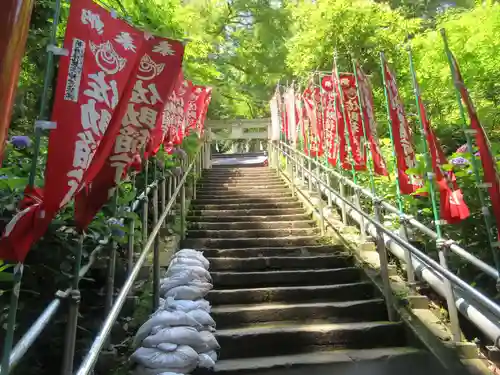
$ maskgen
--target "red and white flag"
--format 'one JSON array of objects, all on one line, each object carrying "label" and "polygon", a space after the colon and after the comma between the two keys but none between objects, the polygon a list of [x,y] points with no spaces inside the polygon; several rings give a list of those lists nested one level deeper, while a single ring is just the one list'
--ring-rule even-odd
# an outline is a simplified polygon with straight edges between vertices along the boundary
[{"label": "red and white flag", "polygon": [[120,126],[112,123],[112,117],[121,115],[127,109],[118,106],[137,60],[137,53],[142,47],[144,40],[143,33],[137,31],[121,20],[115,18],[107,11],[90,0],[72,0],[63,48],[69,51],[68,56],[60,56],[58,76],[52,119],[56,124],[56,129],[50,131],[44,190],[27,188],[27,199],[32,203],[16,215],[6,227],[0,242],[0,259],[23,261],[34,241],[38,240],[45,232],[58,211],[70,201],[85,184],[89,183],[105,163],[106,157],[113,145],[113,139]]},{"label": "red and white flag", "polygon": [[321,102],[321,89],[318,87],[308,87],[303,94],[304,109],[308,119],[308,147],[311,157],[323,155],[324,132],[323,127],[323,116],[321,112],[322,103]]},{"label": "red and white flag", "polygon": [[146,158],[153,154],[163,142],[163,111],[167,99],[171,94],[178,79],[181,68],[184,51],[184,47],[181,42],[157,37],[150,37],[144,42],[140,52],[140,60],[135,69],[124,96],[122,103],[126,110],[122,116],[113,116],[112,123],[117,124],[119,130],[117,136],[113,138],[114,146],[108,155],[106,161],[93,181],[78,193],[75,202],[75,218],[77,226],[81,229],[85,229],[97,213],[113,194],[116,187],[126,175],[135,155],[139,154],[148,146]]},{"label": "red and white flag", "polygon": [[[340,86],[342,89],[342,96],[344,111],[345,124],[347,127],[349,139],[349,143],[351,152],[351,158],[354,165],[354,169],[358,171],[362,171],[366,170],[366,155],[364,143],[364,133],[361,116],[361,109],[359,103],[356,86],[356,80],[354,74],[342,73],[340,76]],[[350,162],[347,162],[345,169],[352,169]]]},{"label": "red and white flag", "polygon": [[472,129],[475,131],[475,138],[479,151],[481,161],[483,168],[483,180],[488,189],[490,196],[493,212],[496,220],[497,230],[497,237],[500,241],[500,181],[494,156],[492,154],[489,141],[485,131],[480,122],[476,111],[464,82],[457,62],[455,58],[450,52],[452,59],[453,78],[460,91],[461,98],[467,109]]},{"label": "red and white flag", "polygon": [[377,125],[375,117],[373,95],[371,85],[368,78],[363,71],[360,65],[356,61],[356,70],[357,80],[359,87],[361,102],[363,109],[365,135],[369,145],[374,167],[374,172],[379,175],[387,176],[388,173],[386,165],[380,146],[377,129]]},{"label": "red and white flag", "polygon": [[397,169],[400,192],[405,195],[409,195],[416,192],[422,185],[422,181],[420,177],[414,175],[410,176],[406,172],[408,169],[416,167],[416,156],[410,127],[407,120],[402,102],[400,98],[397,86],[395,76],[389,67],[385,59],[383,59],[383,69],[385,77],[387,96],[389,104],[389,109],[394,146],[397,162]]},{"label": "red and white flag", "polygon": [[343,117],[340,108],[340,96],[338,93],[336,81],[332,75],[323,76],[321,84],[323,90],[322,101],[323,99],[324,122],[325,144],[328,161],[332,166],[337,166],[340,158],[340,164],[344,163],[346,156],[346,148],[344,132],[345,131]]}]

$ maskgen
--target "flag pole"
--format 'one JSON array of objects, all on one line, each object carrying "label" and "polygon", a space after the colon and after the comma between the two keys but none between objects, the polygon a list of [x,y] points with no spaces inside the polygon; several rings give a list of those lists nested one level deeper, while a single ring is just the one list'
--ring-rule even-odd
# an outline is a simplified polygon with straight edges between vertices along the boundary
[{"label": "flag pole", "polygon": [[[478,162],[474,156],[472,143],[471,132],[469,128],[460,94],[460,89],[458,85],[458,78],[455,71],[453,62],[452,53],[449,47],[445,30],[443,27],[440,31],[444,43],[444,47],[452,77],[457,101],[459,106],[461,121],[461,127],[466,139],[467,147],[468,151],[471,156],[470,158],[477,188],[478,195],[482,209],[482,214],[488,235],[488,240],[490,248],[497,271],[500,275],[500,257],[498,253],[498,243],[494,239],[492,232],[493,225],[490,211],[486,203],[485,195],[482,189],[484,185],[481,179]],[[500,276],[496,282],[496,287],[499,292],[500,290]]]},{"label": "flag pole", "polygon": [[[387,88],[387,83],[385,73],[385,69],[386,61],[384,52],[380,52],[380,59],[382,72],[382,76],[386,106],[387,114],[387,119],[389,127],[389,133],[392,147],[393,165],[395,176],[396,190],[396,194],[399,212],[399,218],[400,224],[403,229],[403,233],[406,240],[409,239],[405,213],[404,210],[403,198],[400,190],[399,181],[399,177],[396,151],[395,147],[392,127],[393,125],[390,113],[390,106]],[[415,277],[412,271],[407,274],[409,287],[414,290],[415,288]],[[410,269],[413,269],[412,264],[412,257],[410,252],[405,249],[405,261]]]},{"label": "flag pole", "polygon": [[[442,242],[442,235],[440,223],[440,217],[436,200],[436,193],[434,183],[435,176],[432,170],[432,166],[427,145],[426,134],[424,126],[424,119],[425,113],[422,113],[420,106],[420,93],[413,61],[411,46],[410,43],[407,48],[408,50],[409,63],[417,109],[422,140],[423,150],[425,157],[425,174],[429,182],[429,188],[434,219],[437,237],[436,238],[436,246],[438,251],[439,261],[444,268],[448,270],[446,255]],[[454,342],[461,342],[461,333],[458,314],[455,302],[454,294],[449,280],[445,280],[445,293],[450,321],[452,337]]]},{"label": "flag pole", "polygon": [[[340,74],[338,70],[338,55],[336,50],[334,56],[334,69],[336,77],[336,82],[340,96],[339,100],[344,126],[344,130],[343,135],[344,139],[347,138],[347,144],[349,151],[348,155],[350,160],[352,176],[354,184],[357,186],[358,185],[357,176],[356,170],[354,165],[355,161],[353,155],[353,149],[351,143],[350,137],[350,133],[347,124],[347,113],[343,101],[344,96],[342,86],[340,82]],[[360,227],[361,242],[366,242],[365,220],[361,216]],[[355,204],[359,210],[361,209],[360,200],[360,195],[359,190],[356,186],[354,193],[355,199]],[[341,151],[339,146],[339,155]],[[341,162],[340,157],[339,160]]]}]

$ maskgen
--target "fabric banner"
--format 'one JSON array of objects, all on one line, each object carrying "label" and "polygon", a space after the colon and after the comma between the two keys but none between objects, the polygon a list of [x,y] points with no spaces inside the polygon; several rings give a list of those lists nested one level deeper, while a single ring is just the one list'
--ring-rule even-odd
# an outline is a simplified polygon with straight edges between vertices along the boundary
[{"label": "fabric banner", "polygon": [[195,85],[197,86],[193,86],[193,90],[190,99],[189,106],[187,114],[187,122],[186,126],[185,135],[189,135],[193,131],[199,132],[201,130],[200,123],[202,117],[205,109],[204,107],[207,96],[211,91],[211,89],[204,86]]},{"label": "fabric banner", "polygon": [[271,127],[269,132],[268,133],[269,139],[273,141],[279,141],[280,127],[280,118],[278,104],[278,100],[276,96],[276,95],[271,99],[270,103],[271,119]]},{"label": "fabric banner", "polygon": [[[340,76],[340,86],[342,90],[342,96],[344,111],[345,124],[347,127],[351,154],[349,158],[354,165],[354,169],[358,171],[362,171],[366,170],[366,155],[364,141],[364,132],[362,124],[361,113],[357,92],[355,76],[353,74],[343,73]],[[352,169],[349,161],[347,168]]]},{"label": "fabric banner", "polygon": [[33,243],[43,235],[60,208],[66,205],[84,185],[90,181],[105,161],[104,155],[113,146],[110,142],[117,130],[112,122],[112,118],[126,109],[118,106],[137,58],[137,52],[141,47],[144,40],[143,33],[138,32],[123,21],[115,18],[107,11],[90,0],[72,0],[63,47],[69,51],[69,55],[60,57],[58,76],[52,119],[57,125],[56,129],[50,131],[44,193],[39,189],[27,188],[27,198],[32,204],[17,214],[7,226],[0,242],[0,258],[10,260],[23,261]]},{"label": "fabric banner", "polygon": [[166,133],[163,144],[165,150],[169,155],[173,150],[174,146],[181,145],[186,131],[187,114],[193,90],[192,82],[183,79],[182,81],[178,81],[166,104],[164,112],[164,118],[166,129]]},{"label": "fabric banner", "polygon": [[361,102],[363,109],[365,136],[369,144],[375,173],[379,175],[388,176],[388,173],[385,161],[381,150],[378,136],[377,125],[375,117],[373,95],[371,85],[369,79],[363,71],[360,65],[356,61],[356,70],[357,80],[359,87]]},{"label": "fabric banner", "polygon": [[336,85],[335,80],[332,75],[322,77],[322,88],[324,91],[322,96],[324,116],[324,128],[327,157],[329,163],[333,166],[337,166],[340,158],[340,163],[344,162],[346,154],[345,145],[345,136],[339,136],[344,134],[344,126],[343,117],[340,110],[340,103],[338,93],[335,89]]},{"label": "fabric banner", "polygon": [[[429,147],[429,151],[431,159],[433,172],[440,192],[440,217],[449,224],[455,224],[465,219],[470,216],[469,209],[464,200],[462,192],[459,188],[455,176],[452,171],[448,172],[442,169],[443,164],[448,164],[447,159],[435,134],[430,125],[423,102],[420,95],[417,96],[421,119],[424,130],[426,140]],[[418,86],[416,91],[419,92]]]},{"label": "fabric banner", "polygon": [[277,100],[278,106],[278,110],[280,115],[281,123],[280,129],[283,139],[286,140],[288,139],[288,121],[286,113],[286,109],[279,88],[277,88],[275,95]]},{"label": "fabric banner", "polygon": [[295,98],[295,91],[293,87],[291,87],[284,93],[284,102],[286,111],[287,121],[287,138],[290,142],[295,143],[297,139],[297,131],[296,133],[297,125],[296,111]]},{"label": "fabric banner", "polygon": [[485,131],[481,124],[474,106],[464,82],[456,58],[450,53],[452,57],[453,75],[454,80],[459,88],[461,98],[467,109],[472,129],[475,131],[475,139],[478,147],[483,170],[483,180],[488,189],[490,196],[493,212],[496,220],[497,230],[497,240],[500,240],[500,182],[495,158],[492,154],[489,141]]},{"label": "fabric banner", "polygon": [[323,124],[323,116],[321,112],[322,103],[321,102],[321,89],[318,87],[312,88],[308,87],[303,94],[305,112],[307,116],[309,124],[308,133],[309,131],[309,144],[310,156],[322,156],[323,154],[324,133]]},{"label": "fabric banner", "polygon": [[198,121],[198,133],[201,137],[204,133],[204,126],[206,118],[208,112],[208,108],[212,97],[212,88],[210,87],[206,87],[204,91],[204,98],[203,105],[200,117]]},{"label": "fabric banner", "polygon": [[111,122],[119,124],[119,132],[117,137],[113,137],[114,146],[104,165],[90,185],[80,191],[76,198],[75,205],[75,218],[77,225],[80,229],[85,229],[100,209],[109,199],[113,194],[116,187],[125,176],[132,162],[135,155],[140,154],[149,142],[149,151],[146,157],[152,154],[157,145],[148,141],[155,134],[160,137],[159,144],[163,142],[162,136],[164,106],[178,79],[182,64],[184,49],[182,42],[156,37],[151,37],[144,43],[140,53],[140,63],[137,64],[124,96],[123,104],[126,109],[125,114],[119,117],[114,116]]},{"label": "fabric banner", "polygon": [[402,194],[409,195],[416,192],[422,185],[421,179],[417,176],[411,176],[406,173],[408,169],[416,167],[416,154],[414,149],[411,131],[407,120],[402,102],[400,98],[394,74],[391,71],[386,61],[384,59],[383,68],[385,77],[387,97],[388,99],[393,139],[397,162],[399,187]]}]

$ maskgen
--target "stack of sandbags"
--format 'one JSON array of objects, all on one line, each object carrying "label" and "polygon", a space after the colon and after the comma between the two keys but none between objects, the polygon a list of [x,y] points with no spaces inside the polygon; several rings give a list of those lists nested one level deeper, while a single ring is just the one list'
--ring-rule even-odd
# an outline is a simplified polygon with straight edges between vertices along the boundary
[{"label": "stack of sandbags", "polygon": [[166,273],[160,284],[160,293],[165,302],[139,329],[134,339],[133,346],[136,350],[131,357],[131,361],[137,365],[135,371],[135,375],[166,375],[185,374],[189,373],[197,367],[212,368],[217,360],[216,350],[220,347],[213,334],[215,330],[215,323],[210,314],[210,303],[203,298],[212,288],[212,279],[208,271],[209,263],[202,253],[191,249],[182,249],[174,256]]}]

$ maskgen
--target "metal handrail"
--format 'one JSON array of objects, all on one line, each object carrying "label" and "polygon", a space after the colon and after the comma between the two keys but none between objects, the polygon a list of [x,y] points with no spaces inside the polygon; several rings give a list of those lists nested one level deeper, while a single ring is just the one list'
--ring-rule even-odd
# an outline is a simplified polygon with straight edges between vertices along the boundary
[{"label": "metal handrail", "polygon": [[[476,267],[492,278],[498,279],[500,276],[497,270],[458,245],[454,241],[450,239],[448,245],[451,251],[460,257]],[[390,212],[395,214],[404,219],[416,229],[434,240],[438,238],[437,233],[420,222],[413,217],[402,212],[397,208],[385,201],[381,201],[382,206]],[[300,152],[301,156],[305,159],[309,161],[317,167],[321,168],[325,172],[334,175],[337,179],[341,180],[354,189],[356,189],[364,196],[372,200],[377,198],[371,192],[364,188],[357,185],[352,181],[331,168],[320,163],[316,160]],[[295,152],[291,146],[282,142],[281,145]]]},{"label": "metal handrail", "polygon": [[[41,313],[37,319],[20,339],[10,353],[8,372],[10,373],[15,368],[26,353],[39,337],[55,316],[62,304],[62,299],[68,299],[73,289],[71,287],[65,290],[56,292],[56,296]],[[162,192],[162,207],[165,207],[161,219],[155,223],[162,223],[162,225],[156,225],[146,243],[143,251],[139,260],[142,266],[145,259],[141,258],[145,252],[148,253],[154,240],[176,200],[180,191],[185,192],[185,181],[195,166],[197,174],[203,169],[204,147],[201,147],[178,183],[173,186],[177,186],[168,203],[165,206],[164,192]],[[148,204],[148,198],[151,193],[156,197],[156,208],[159,202],[157,190],[159,185],[158,182],[164,182],[164,176],[160,176],[160,178],[147,186],[145,190],[131,203],[130,209],[133,213],[142,205]],[[79,279],[83,278],[90,269],[100,253],[110,241],[113,236],[109,235],[102,239],[99,245],[94,248],[90,254],[88,262],[82,266],[78,274]],[[123,291],[129,280],[134,275],[134,281],[140,271],[140,267],[136,264],[133,269],[129,272],[129,276],[122,290]],[[1,365],[0,367],[0,373],[3,374]],[[114,306],[120,301],[117,299]],[[96,341],[102,336],[99,334]],[[118,220],[123,224],[123,219]],[[108,316],[115,310],[112,309]],[[184,206],[184,201],[180,203]],[[123,306],[123,301],[119,309]],[[109,333],[105,337],[106,340]]]},{"label": "metal handrail", "polygon": [[96,362],[101,351],[105,345],[113,326],[138,275],[143,264],[150,252],[152,246],[159,232],[162,227],[163,223],[177,199],[178,195],[185,186],[184,184],[190,171],[192,170],[197,161],[195,160],[190,164],[159,219],[148,238],[139,258],[127,279],[122,287],[120,292],[101,328],[90,348],[88,353],[76,373],[76,375],[88,375],[92,370]]},{"label": "metal handrail", "polygon": [[[446,280],[454,285],[453,289],[457,296],[453,298],[454,306],[448,306],[449,311],[458,306],[463,314],[487,335],[498,347],[500,339],[500,306],[448,270],[394,232],[384,227],[377,219],[366,213],[354,203],[342,196],[342,190],[338,193],[317,174],[312,173],[311,163],[307,170],[294,154],[298,154],[302,158],[311,159],[301,152],[281,142],[277,144],[270,142],[270,149],[275,148],[276,154],[270,153],[273,157],[277,157],[280,153],[284,156],[288,169],[288,162],[292,161],[291,175],[286,177],[291,181],[292,191],[296,191],[294,177],[294,164],[298,171],[302,168],[302,178],[304,179],[304,172],[307,174],[311,190],[311,184],[314,179],[316,186],[323,186],[327,194],[328,199],[335,201],[335,204],[345,210],[345,206],[349,207],[349,215],[363,227],[366,232],[375,236],[382,241],[377,241],[377,249],[381,257],[381,269],[382,279],[386,273],[387,263],[382,262],[382,253],[389,249],[399,257],[395,251],[401,249],[407,251],[414,257],[413,261],[410,257],[410,262],[420,262],[421,274],[439,293],[447,293],[443,280]],[[393,297],[389,284],[384,282],[384,294],[387,300]],[[282,170],[279,160],[274,160],[273,164],[278,170]],[[375,207],[381,206],[383,202],[379,199],[374,199]],[[485,311],[481,310],[474,306],[473,301],[477,302]],[[372,227],[364,227],[362,221],[368,221]],[[424,275],[425,268],[431,271]],[[343,182],[350,181],[342,176]],[[323,217],[323,212],[320,208],[320,217]],[[335,226],[327,219],[329,226]],[[330,199],[330,193],[336,199]],[[407,266],[412,267],[413,263]]]}]

